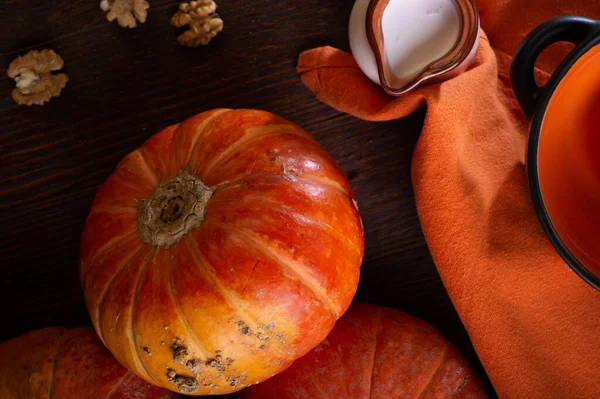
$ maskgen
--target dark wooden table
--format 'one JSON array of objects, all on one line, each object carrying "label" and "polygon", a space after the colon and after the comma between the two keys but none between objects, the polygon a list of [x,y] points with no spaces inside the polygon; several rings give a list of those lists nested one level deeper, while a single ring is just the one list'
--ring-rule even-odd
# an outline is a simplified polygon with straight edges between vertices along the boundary
[{"label": "dark wooden table", "polygon": [[[417,217],[410,178],[410,159],[426,111],[390,123],[369,123],[338,112],[319,102],[300,80],[295,68],[298,54],[305,49],[328,44],[347,50],[347,23],[353,0],[222,0],[218,8],[226,28],[207,48],[185,49],[176,44],[177,32],[168,23],[178,4],[173,0],[152,0],[147,23],[131,30],[106,21],[97,0],[77,0],[45,2],[30,0],[3,0],[0,12],[0,198],[0,270],[2,327],[0,337],[2,341],[31,330],[54,325],[91,325],[83,301],[77,273],[79,237],[94,194],[122,157],[142,144],[152,134],[191,115],[214,107],[257,108],[276,113],[306,128],[337,161],[350,180],[360,206],[366,232],[366,251],[357,300],[398,308],[430,322],[458,346],[481,375],[493,396],[492,389],[432,262]],[[10,60],[32,49],[52,48],[64,58],[70,80],[62,96],[41,107],[18,106],[9,98],[14,82],[5,76]]]}]

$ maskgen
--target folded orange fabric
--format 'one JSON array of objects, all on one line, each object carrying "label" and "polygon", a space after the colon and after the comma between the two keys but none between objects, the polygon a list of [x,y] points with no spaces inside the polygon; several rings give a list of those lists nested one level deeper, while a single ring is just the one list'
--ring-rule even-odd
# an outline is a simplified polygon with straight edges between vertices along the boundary
[{"label": "folded orange fabric", "polygon": [[[467,72],[447,82],[422,88],[404,97],[392,98],[367,79],[358,68],[351,55],[329,47],[319,48],[305,52],[299,58],[298,69],[305,84],[323,101],[337,109],[367,120],[379,121],[400,118],[427,104],[428,108],[422,134],[413,154],[412,175],[418,211],[425,237],[439,272],[480,358],[500,398],[600,398],[600,294],[569,270],[546,238],[533,210],[525,170],[525,157],[528,125],[513,96],[508,77],[511,57],[524,36],[541,22],[560,15],[579,15],[600,19],[600,3],[596,0],[571,1],[559,0],[486,0],[478,3],[482,21],[482,38],[475,62]],[[542,81],[567,51],[559,46],[541,57],[537,74]]]}]

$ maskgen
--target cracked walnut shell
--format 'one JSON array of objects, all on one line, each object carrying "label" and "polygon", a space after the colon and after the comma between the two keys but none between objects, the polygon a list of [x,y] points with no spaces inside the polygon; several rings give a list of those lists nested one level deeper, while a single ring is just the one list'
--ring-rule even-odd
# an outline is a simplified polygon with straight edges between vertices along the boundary
[{"label": "cracked walnut shell", "polygon": [[12,97],[18,104],[27,105],[41,105],[48,101],[53,97],[58,97],[68,81],[67,75],[63,73],[57,74],[50,73],[62,69],[64,63],[61,57],[52,50],[45,49],[41,51],[34,50],[13,60],[9,66],[6,74],[16,82],[16,87],[12,92]]},{"label": "cracked walnut shell", "polygon": [[196,47],[200,45],[206,45],[223,29],[224,23],[216,13],[217,4],[212,0],[199,0],[180,4],[178,12],[174,14],[171,20],[171,24],[175,27],[183,27],[187,25],[189,29],[178,36],[178,42],[182,45],[189,47]]},{"label": "cracked walnut shell", "polygon": [[146,22],[147,16],[147,10],[149,7],[149,3],[144,0],[102,0],[100,4],[100,8],[107,13],[106,16],[109,21],[117,20],[118,24],[122,27],[134,28],[137,24],[136,19],[142,23]]}]

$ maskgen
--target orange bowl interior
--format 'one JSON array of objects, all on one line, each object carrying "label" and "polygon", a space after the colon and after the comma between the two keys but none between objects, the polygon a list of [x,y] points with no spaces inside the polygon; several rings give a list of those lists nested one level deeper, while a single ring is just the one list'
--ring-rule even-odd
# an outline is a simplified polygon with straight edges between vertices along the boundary
[{"label": "orange bowl interior", "polygon": [[596,45],[576,62],[558,85],[549,102],[542,122],[538,150],[538,173],[542,199],[551,222],[560,239],[580,263],[592,273],[600,276],[600,45]]}]

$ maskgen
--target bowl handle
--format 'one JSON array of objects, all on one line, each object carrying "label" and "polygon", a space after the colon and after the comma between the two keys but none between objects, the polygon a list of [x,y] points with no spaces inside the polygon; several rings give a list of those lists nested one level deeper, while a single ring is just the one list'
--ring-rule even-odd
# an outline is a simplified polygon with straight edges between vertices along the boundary
[{"label": "bowl handle", "polygon": [[544,87],[538,87],[535,81],[533,72],[536,61],[542,51],[556,42],[565,41],[578,45],[585,41],[593,35],[600,32],[600,21],[576,16],[563,16],[546,21],[529,33],[518,48],[512,61],[510,74],[513,91],[524,113],[528,119],[532,118]]}]

